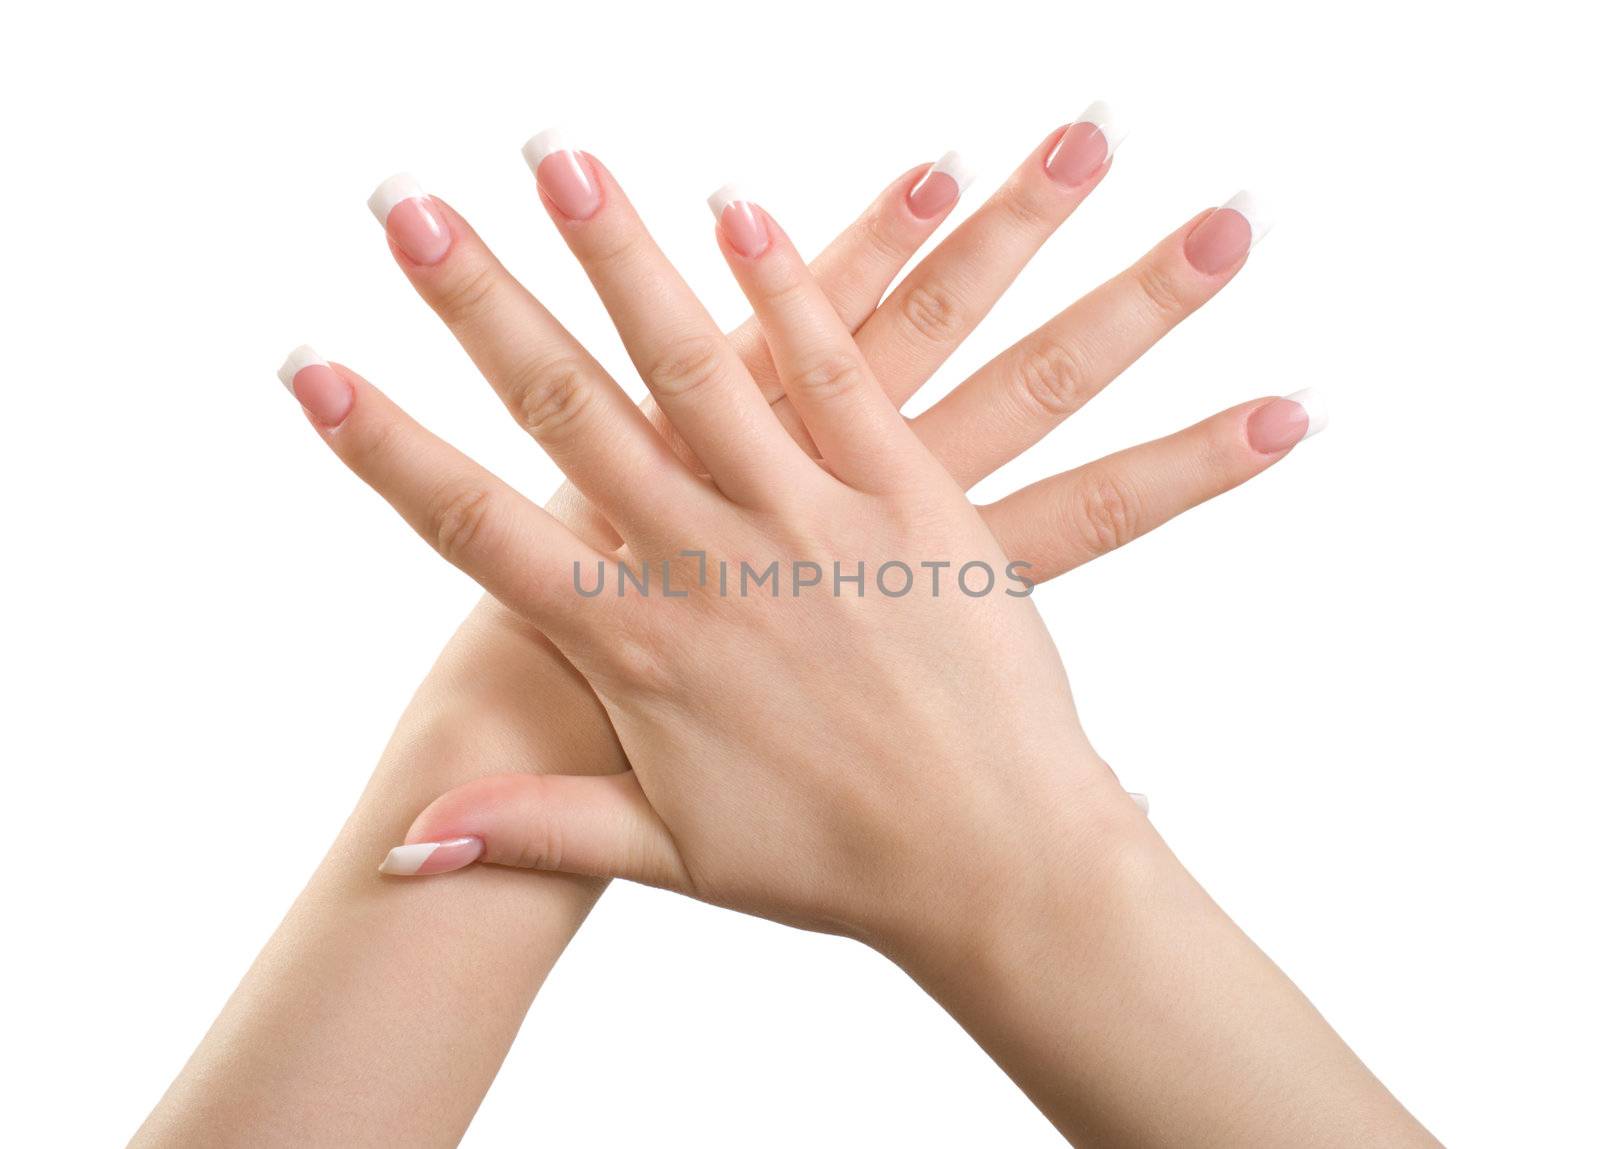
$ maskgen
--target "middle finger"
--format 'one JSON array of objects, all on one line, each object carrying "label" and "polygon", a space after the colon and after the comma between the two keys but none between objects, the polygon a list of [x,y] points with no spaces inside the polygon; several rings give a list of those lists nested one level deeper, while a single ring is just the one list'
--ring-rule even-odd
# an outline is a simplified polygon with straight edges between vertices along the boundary
[{"label": "middle finger", "polygon": [[523,153],[537,180],[541,196],[568,245],[583,266],[614,323],[628,353],[664,413],[718,485],[733,500],[750,505],[764,505],[811,473],[811,464],[777,418],[724,334],[653,240],[614,179],[593,156],[573,149],[555,132],[543,132],[528,141]]}]

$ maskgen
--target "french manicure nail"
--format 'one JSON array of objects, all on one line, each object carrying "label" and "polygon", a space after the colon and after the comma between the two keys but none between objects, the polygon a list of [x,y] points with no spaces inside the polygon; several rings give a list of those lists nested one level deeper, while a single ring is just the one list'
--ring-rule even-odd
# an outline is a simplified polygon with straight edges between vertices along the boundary
[{"label": "french manicure nail", "polygon": [[1261,454],[1272,454],[1283,451],[1316,434],[1327,426],[1328,410],[1323,397],[1314,389],[1304,389],[1256,408],[1247,422],[1247,438],[1252,448]]},{"label": "french manicure nail", "polygon": [[949,209],[971,184],[976,172],[957,151],[952,150],[945,153],[917,182],[907,194],[908,205],[913,214],[920,219],[930,219]]},{"label": "french manicure nail", "polygon": [[737,253],[747,258],[753,258],[763,253],[769,245],[769,237],[765,223],[753,204],[735,184],[727,184],[708,197],[708,204],[721,230]]},{"label": "french manicure nail", "polygon": [[570,145],[560,129],[548,129],[533,136],[523,146],[523,155],[541,190],[562,215],[574,221],[587,220],[601,207],[601,196],[597,174],[588,158]]},{"label": "french manicure nail", "polygon": [[1228,200],[1219,210],[1236,212],[1244,218],[1250,228],[1250,244],[1252,248],[1263,240],[1269,234],[1275,221],[1273,214],[1267,204],[1259,197],[1247,190],[1241,190]]},{"label": "french manicure nail", "polygon": [[475,837],[462,837],[436,842],[426,842],[397,846],[390,851],[379,868],[380,873],[398,876],[413,876],[443,873],[463,868],[475,862],[484,852],[484,841]]},{"label": "french manicure nail", "polygon": [[350,385],[332,370],[328,363],[312,347],[304,345],[293,350],[278,371],[278,378],[317,423],[327,428],[337,427],[348,415],[354,401],[354,392]]},{"label": "french manicure nail", "polygon": [[451,244],[450,232],[442,216],[414,176],[402,172],[381,182],[367,201],[369,209],[397,246],[415,263],[432,266],[443,259]]},{"label": "french manicure nail", "polygon": [[1149,799],[1145,794],[1136,792],[1127,792],[1128,796],[1136,807],[1143,813],[1148,815],[1150,807]]},{"label": "french manicure nail", "polygon": [[1081,185],[1101,169],[1127,135],[1127,130],[1115,116],[1109,104],[1103,101],[1096,101],[1088,106],[1072,124],[1067,127],[1045,161],[1046,173],[1056,182],[1069,187]]},{"label": "french manicure nail", "polygon": [[1232,266],[1258,244],[1271,230],[1273,218],[1263,201],[1248,191],[1240,191],[1196,226],[1185,242],[1185,254],[1191,265],[1204,274],[1215,274]]}]

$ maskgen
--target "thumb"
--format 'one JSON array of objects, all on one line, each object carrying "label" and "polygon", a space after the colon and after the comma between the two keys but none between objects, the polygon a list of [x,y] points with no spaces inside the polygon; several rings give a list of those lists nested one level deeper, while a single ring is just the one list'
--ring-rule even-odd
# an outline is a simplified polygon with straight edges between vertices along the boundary
[{"label": "thumb", "polygon": [[450,790],[433,801],[412,824],[404,845],[393,848],[379,868],[381,873],[400,876],[439,874],[479,862],[600,877],[618,877],[681,891],[687,884],[682,862],[670,834],[650,804],[632,771],[614,775],[582,776],[514,774],[485,777]]}]

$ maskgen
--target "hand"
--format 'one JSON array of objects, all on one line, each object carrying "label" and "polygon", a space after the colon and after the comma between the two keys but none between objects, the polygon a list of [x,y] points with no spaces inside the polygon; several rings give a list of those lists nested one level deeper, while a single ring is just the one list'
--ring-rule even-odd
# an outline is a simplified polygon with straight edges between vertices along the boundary
[{"label": "hand", "polygon": [[[276,1130],[289,1140],[453,1142],[464,1129],[548,970],[602,888],[600,881],[553,873],[531,882],[496,867],[482,867],[442,888],[374,881],[370,866],[428,800],[459,782],[497,772],[616,773],[627,766],[606,713],[586,681],[536,627],[487,596],[448,645],[407,709],[355,812],[267,949],[142,1132],[139,1144],[191,1143],[225,1129]],[[953,207],[959,188],[947,165],[923,165],[899,178],[814,264],[819,282],[880,376],[910,393],[972,328],[1034,251],[1104,173],[1093,130],[1081,127],[1054,131],[998,193],[878,306],[890,281]],[[935,440],[934,451],[983,447],[993,459],[1046,430],[1067,407],[1028,406],[1054,362],[1078,366],[1077,386],[1061,395],[1085,397],[1230,278],[1244,257],[1237,219],[1223,211],[1203,233],[1192,226],[975,376],[966,393],[991,395],[1020,421],[977,437]],[[1282,456],[1250,447],[1238,411],[1167,442],[1091,468],[988,509],[1014,546],[1037,546],[1038,578],[1063,569],[1256,472]],[[574,361],[572,345],[454,214],[437,201],[393,194],[392,180],[375,200],[400,265],[475,353],[519,413],[533,414],[561,398],[563,374],[546,368]],[[787,426],[798,428],[756,326],[748,323],[731,340]],[[603,548],[617,543],[611,528],[567,485],[551,508]],[[1100,477],[1161,484],[1140,514],[1120,516]],[[602,201],[590,219],[615,239],[643,229],[618,197]],[[341,397],[314,370],[297,383],[308,409]],[[330,1090],[347,1091],[349,1065],[364,1066],[359,1104],[329,1108]],[[1223,264],[1192,263],[1189,250],[1214,259],[1219,238],[1234,245]],[[1140,287],[1169,283],[1180,289],[1150,307]],[[680,437],[652,410],[655,425],[687,456]],[[1169,461],[1148,471],[1132,463],[1161,456]],[[293,1023],[310,1011],[323,1020],[316,1028]],[[447,1077],[456,1087],[441,1093],[431,1086]]]},{"label": "hand", "polygon": [[[908,398],[967,336],[1042,243],[1098,183],[1109,166],[1102,135],[1087,119],[1104,117],[1103,105],[1045,139],[994,196],[918,267],[880,307],[883,291],[956,203],[961,165],[952,158],[903,173],[812,265],[817,280],[898,402]],[[1252,242],[1235,212],[1201,213],[1128,270],[995,359],[912,426],[968,486],[1034,443],[1233,277]],[[982,509],[1011,556],[1032,563],[1029,576],[1042,582],[1259,473],[1286,453],[1247,432],[1261,401],[1232,409],[1177,435],[1068,472]],[[393,255],[421,294],[447,322],[520,420],[529,426],[573,391],[559,367],[599,370],[499,263],[459,216],[399,176],[379,189],[372,202],[391,236]],[[423,689],[447,702],[426,709],[450,722],[493,718],[499,700],[532,694],[566,713],[601,716],[597,702],[555,649],[515,614],[486,597],[454,645],[470,647],[472,658],[445,660]],[[607,773],[624,767],[608,723],[584,720],[588,736],[563,757],[539,742],[540,724],[515,723],[528,732],[525,769]],[[730,341],[785,425],[813,450],[783,391],[753,320],[730,334]],[[586,220],[572,222],[546,193],[545,202],[565,234],[609,225],[608,242],[648,245],[642,226],[624,202],[601,201]],[[569,483],[549,503],[550,511],[598,547],[615,547],[617,534]],[[560,196],[573,170],[557,154],[538,166]],[[682,457],[695,462],[683,441],[648,400],[647,414]],[[513,754],[488,765],[492,770],[518,767]]]},{"label": "hand", "polygon": [[[777,444],[768,433],[778,424],[766,404],[756,399],[750,376],[643,234],[608,175],[589,158],[561,152],[543,163],[562,163],[567,183],[545,191],[559,221],[562,195],[568,195],[566,230],[620,327],[636,363],[671,365],[671,370],[644,368],[647,378],[675,426],[709,470],[722,495],[709,490],[661,446],[661,442],[608,380],[592,384],[568,365],[557,438],[549,419],[529,420],[609,520],[622,528],[630,558],[670,560],[687,540],[683,527],[715,509],[739,507],[765,516],[754,536],[731,535],[714,543],[743,553],[750,546],[812,541],[819,564],[836,555],[909,551],[915,539],[891,529],[859,538],[818,531],[817,511],[842,512],[854,504],[829,498],[845,490],[813,468],[790,474],[782,453],[799,454],[786,437]],[[648,617],[666,617],[661,607],[634,620],[620,599],[607,624],[627,631],[595,643],[599,611],[589,602],[589,626],[571,629],[573,611],[555,611],[547,557],[540,576],[529,581],[517,545],[539,537],[570,556],[577,541],[457,457],[449,462],[463,488],[440,507],[435,496],[416,481],[446,462],[442,444],[428,447],[438,464],[418,473],[425,438],[364,385],[330,373],[294,381],[301,398],[324,385],[343,407],[306,405],[328,425],[327,436],[341,454],[421,525],[438,521],[441,547],[548,631],[599,689],[627,746],[629,724],[655,745],[671,745],[673,732],[690,749],[724,761],[761,748],[689,725],[663,730],[629,709],[654,665],[645,652],[670,635],[634,628]],[[808,374],[827,368],[851,381],[850,393],[871,394],[872,403],[853,401],[844,416],[853,426],[843,431],[837,413],[824,417],[820,408],[805,421],[832,471],[880,501],[872,504],[891,527],[900,515],[922,524],[932,512],[920,501],[939,491],[964,516],[961,527],[938,518],[934,555],[954,551],[1005,569],[1005,555],[940,468],[923,468],[933,459],[892,412],[857,346],[776,229],[756,209],[744,209],[762,239],[741,266],[759,314],[780,294],[789,301],[788,330],[771,315],[764,316],[781,377],[802,416],[815,400]],[[1049,716],[1045,698],[1058,698],[1055,731],[1069,755],[1088,751],[1071,719],[1063,684],[1045,677],[1044,692],[1024,709]],[[992,653],[998,665],[1009,641],[1035,647],[1051,665],[1054,657],[1030,607],[1010,600],[1008,617],[1032,619],[1034,626],[1017,631],[1014,621],[999,629],[1003,639]],[[625,802],[639,815],[650,811],[636,778],[624,775],[621,781],[586,784],[589,795],[612,795],[576,801]],[[653,871],[653,878],[666,884],[696,884],[692,857],[661,855],[647,865],[675,864],[677,872]],[[768,912],[801,920],[830,909],[779,893]],[[1238,213],[1219,212],[1206,223],[1244,230],[1234,267],[1248,248],[1249,227]],[[775,670],[800,654],[781,636],[769,652]],[[1043,768],[1041,748],[1024,735],[1019,760]],[[587,872],[615,872],[616,864],[574,864],[568,857],[564,868]],[[717,858],[709,856],[700,867],[711,874],[709,891],[717,897]],[[659,765],[647,770],[634,760],[646,791]],[[919,632],[904,654],[925,648],[926,635]],[[672,802],[669,784],[663,781],[658,805]],[[992,753],[1007,745],[984,735],[984,743]],[[746,216],[737,213],[724,219],[725,232]],[[951,741],[937,731],[924,749]],[[1305,414],[1290,403],[1299,420],[1297,434],[1305,432]],[[614,656],[618,640],[629,645],[625,659]],[[509,550],[490,545],[486,535],[505,540]],[[655,822],[646,819],[628,828],[630,835]],[[892,413],[886,422],[872,416],[885,407]],[[776,283],[749,278],[764,270]],[[615,818],[624,806],[612,805],[604,816]],[[827,486],[807,487],[804,479],[814,477]],[[789,639],[806,631],[803,619]],[[380,449],[368,451],[375,431]],[[1193,255],[1195,234],[1184,250]],[[775,485],[790,493],[777,499]],[[516,409],[527,410],[525,394]],[[646,477],[648,490],[635,490]],[[567,627],[564,637],[551,627]],[[485,286],[472,295],[488,296]]]},{"label": "hand", "polygon": [[[605,557],[411,422],[357,376],[317,361],[289,378],[327,442],[449,556],[552,638],[595,687],[636,767],[613,778],[488,779],[447,796],[420,817],[399,854],[406,872],[436,872],[478,857],[584,873],[627,874],[795,922],[862,936],[905,964],[1077,1144],[1433,1144],[1280,973],[1206,897],[1119,793],[1078,728],[1053,651],[1027,601],[992,594],[937,601],[925,582],[908,596],[870,603],[830,596],[728,600],[697,586],[685,599],[575,600],[563,559],[601,564]],[[991,566],[1006,556],[956,484],[896,418],[865,358],[771,220],[753,204],[728,203],[718,219],[725,248],[763,323],[779,376],[827,471],[788,446],[771,407],[752,401],[751,379],[647,239],[630,247],[643,261],[624,272],[630,216],[612,179],[590,157],[563,154],[594,210],[563,223],[638,362],[697,366],[698,371],[645,371],[665,413],[705,468],[702,479],[616,403],[610,380],[558,371],[561,420],[532,423],[543,439],[559,427],[571,450],[569,474],[624,538],[622,558],[680,571],[683,542],[731,559],[759,552],[881,562],[898,547]],[[1276,457],[1317,425],[1302,404],[1272,399],[1241,409],[1220,446]],[[1253,236],[1247,205],[1209,214],[1182,238],[1181,252],[1195,270],[1226,240],[1236,269]]]}]

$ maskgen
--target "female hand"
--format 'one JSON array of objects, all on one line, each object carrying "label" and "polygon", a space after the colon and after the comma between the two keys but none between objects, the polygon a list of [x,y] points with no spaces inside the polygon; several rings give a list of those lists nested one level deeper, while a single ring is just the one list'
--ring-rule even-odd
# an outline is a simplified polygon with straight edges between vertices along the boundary
[{"label": "female hand", "polygon": [[[762,324],[778,376],[821,461],[796,447],[745,367],[631,219],[614,181],[588,156],[566,156],[599,200],[594,213],[562,223],[638,363],[678,367],[643,372],[662,408],[706,472],[687,466],[596,371],[557,371],[561,401],[529,423],[624,542],[618,553],[634,569],[672,570],[679,597],[657,596],[585,597],[573,576],[607,557],[418,426],[353,373],[314,361],[289,377],[326,442],[451,560],[552,639],[595,689],[635,768],[620,776],[483,779],[434,802],[391,858],[398,873],[436,872],[485,859],[582,874],[625,875],[802,925],[855,934],[896,958],[956,1016],[1065,1132],[1081,1144],[1434,1144],[1287,982],[1196,886],[1119,791],[1078,727],[1058,660],[1030,603],[980,580],[975,594],[960,579],[969,571],[1007,569],[1001,544],[938,461],[899,418],[861,349],[769,216],[734,196],[718,204],[721,243]],[[1315,426],[1300,403],[1255,403],[1223,441],[1279,454]],[[694,574],[697,564],[763,564],[778,557],[794,595],[728,597]],[[860,564],[860,596],[798,592],[830,563]],[[1196,238],[1249,228],[1245,213],[1216,212],[1184,238],[1186,258],[1205,250]],[[940,567],[957,572],[958,596],[919,576]],[[880,577],[898,563],[914,585],[891,593]]]},{"label": "female hand", "polygon": [[[832,561],[951,562],[988,569],[993,593],[949,618],[933,586],[904,600],[896,623],[847,679],[858,701],[893,667],[906,688],[919,677],[906,670],[930,650],[983,651],[976,687],[942,670],[913,692],[956,721],[908,735],[869,703],[861,726],[802,692],[782,714],[811,736],[770,745],[771,733],[702,720],[691,666],[714,671],[699,683],[753,682],[727,660],[730,650],[765,666],[754,682],[773,682],[817,656],[811,639],[846,639],[855,613],[832,596],[821,610],[780,609],[764,648],[736,640],[750,626],[751,607],[729,616],[703,584],[688,601],[579,599],[550,566],[550,549],[569,560],[601,557],[400,416],[363,383],[313,366],[293,382],[332,445],[453,559],[551,636],[599,691],[626,748],[635,734],[634,776],[557,783],[565,802],[540,806],[568,843],[585,837],[584,820],[597,818],[620,836],[544,862],[583,873],[626,873],[777,916],[875,934],[889,905],[905,906],[905,881],[938,872],[932,858],[893,854],[909,871],[885,876],[880,888],[800,864],[764,874],[704,827],[718,812],[682,795],[711,785],[728,764],[755,757],[792,781],[827,759],[826,746],[878,747],[903,765],[928,756],[935,790],[954,795],[984,751],[1016,763],[1012,794],[1025,808],[1051,793],[1050,807],[1079,792],[1040,785],[1071,776],[1059,760],[1094,761],[1073,719],[1058,663],[1030,605],[994,589],[992,572],[1007,569],[1006,556],[947,474],[899,418],[851,335],[775,226],[750,204],[729,207],[720,222],[727,249],[763,323],[781,383],[835,479],[805,460],[729,346],[644,234],[613,181],[589,156],[559,152],[539,158],[542,189],[672,424],[710,473],[712,485],[699,481],[582,353],[501,393],[524,414],[539,376],[559,378],[525,421],[624,538],[630,563],[668,564],[686,550],[738,557],[766,551],[825,571]],[[911,774],[883,790],[889,805],[837,818],[848,806],[812,777],[789,832],[808,858],[839,861],[845,841],[882,841],[865,824],[902,808]],[[772,776],[742,775],[754,788],[731,802],[779,803]],[[1219,212],[1206,222],[1244,232],[1234,267],[1248,248],[1249,224],[1235,212]],[[1099,148],[1092,176],[1104,172],[1105,137],[1093,126],[1084,135]],[[974,713],[1015,718],[997,730],[969,720]],[[933,610],[909,628],[905,606],[926,601]],[[490,273],[468,297],[483,299],[501,278]],[[663,766],[671,757],[704,764],[704,772]],[[660,695],[679,718],[665,723],[652,699]],[[964,747],[957,730],[978,730],[977,742]],[[405,205],[428,213],[435,206],[413,198]],[[1031,688],[1012,685],[1019,664]],[[865,904],[832,903],[842,893]]]},{"label": "female hand", "polygon": [[[138,1143],[191,1143],[224,1129],[277,1130],[290,1140],[454,1143],[471,1118],[536,991],[601,888],[599,881],[552,873],[536,883],[489,866],[443,889],[373,881],[370,862],[399,837],[422,805],[452,785],[498,771],[611,774],[627,768],[612,726],[589,685],[537,628],[487,595],[454,637],[407,709],[356,810],[252,973],[145,1127]],[[1104,146],[1096,129],[1082,126],[1055,132],[1006,185],[879,309],[878,302],[902,264],[942,221],[958,196],[959,165],[922,165],[897,180],[815,263],[819,283],[847,324],[862,335],[873,367],[914,387],[961,340],[1030,255],[1102,174]],[[560,406],[562,374],[540,368],[571,361],[570,342],[447,208],[389,180],[372,203],[391,236],[395,258],[525,415]],[[1040,368],[1077,349],[1104,348],[1096,324],[1153,340],[1179,313],[1153,311],[1114,284],[1096,294],[1109,304],[1050,325],[1018,355],[1030,380],[1047,380]],[[1172,497],[1197,501],[1273,461],[1232,438],[1233,454],[1195,442],[1197,466],[1185,468]],[[1228,279],[1241,257],[1236,220],[1224,213],[1219,236],[1237,243],[1229,267],[1197,276],[1172,263],[1173,244],[1158,249],[1148,282],[1187,285],[1170,299],[1191,307]],[[1022,514],[1013,541],[1085,540],[1062,560],[1127,537],[1068,514],[1034,523]],[[796,426],[759,333],[748,323],[732,340],[789,427]],[[616,535],[569,486],[552,508],[604,548]],[[1143,347],[1135,336],[1109,358],[1078,352],[1089,394]],[[317,370],[297,383],[309,408],[339,394]],[[330,1090],[346,1091],[351,1064],[364,1067],[360,1104],[327,1107]],[[562,193],[560,156],[537,166],[558,198]],[[616,200],[602,201],[590,220],[616,221]],[[286,1022],[309,1012],[323,1020],[313,1029]],[[683,443],[654,411],[655,424],[679,450]]]},{"label": "female hand", "polygon": [[[1119,135],[1104,105],[1093,105],[1074,124],[1051,133],[993,197],[878,305],[891,279],[952,209],[969,174],[955,155],[903,174],[812,264],[815,277],[898,403],[909,397],[972,330],[1038,248],[1102,178]],[[1236,211],[1204,212],[1123,273],[999,356],[912,426],[967,486],[1035,442],[1233,277],[1256,237]],[[1254,475],[1281,458],[1298,425],[1292,404],[1249,420],[1268,403],[1262,400],[1225,412],[1181,433],[1047,480],[982,510],[1012,557],[1031,563],[1029,577],[1044,582]],[[562,406],[579,394],[579,377],[600,371],[547,313],[504,269],[460,217],[404,176],[382,184],[370,202],[389,233],[393,255],[427,302],[442,316],[525,427],[562,420]],[[623,761],[595,700],[548,641],[490,597],[473,614],[455,645],[471,650],[471,679],[488,690],[470,693],[434,674],[423,691],[450,701],[429,711],[460,710],[463,696],[487,695],[488,716],[528,753],[503,756],[498,767],[614,772]],[[641,223],[620,199],[583,199],[597,187],[587,161],[552,146],[547,132],[528,144],[547,207],[568,238],[629,248],[650,245]],[[536,679],[539,700],[567,713],[591,713],[594,736],[563,757],[535,744],[543,724],[509,723],[497,700],[526,695]],[[784,423],[812,451],[752,319],[729,339]],[[598,548],[616,547],[617,534],[570,483],[548,505],[552,512]],[[655,405],[647,400],[647,415],[683,458],[700,467]],[[580,232],[609,227],[604,240],[582,240]]]}]

